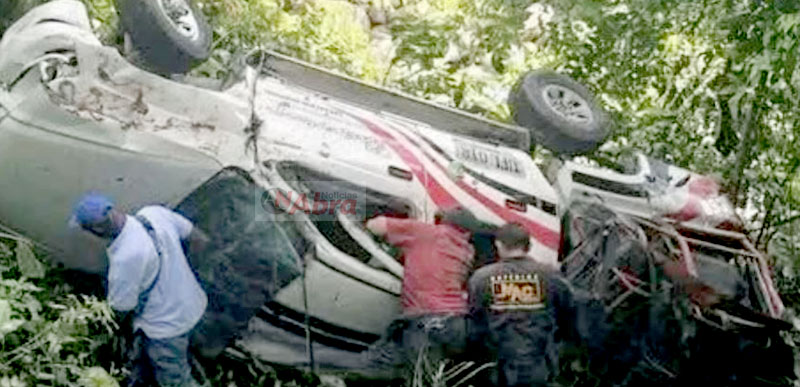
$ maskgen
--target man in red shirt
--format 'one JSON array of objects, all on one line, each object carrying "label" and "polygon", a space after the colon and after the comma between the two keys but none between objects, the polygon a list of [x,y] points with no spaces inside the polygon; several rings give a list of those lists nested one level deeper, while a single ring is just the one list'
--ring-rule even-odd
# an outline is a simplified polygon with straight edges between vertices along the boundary
[{"label": "man in red shirt", "polygon": [[375,234],[385,237],[386,241],[401,249],[404,272],[402,296],[403,318],[408,322],[402,336],[403,347],[414,360],[424,348],[430,358],[435,360],[456,356],[462,353],[466,344],[466,334],[465,317],[468,311],[467,281],[474,262],[475,251],[470,241],[471,231],[480,223],[469,211],[459,208],[442,213],[438,224],[430,224],[411,219],[402,219],[379,216],[368,221],[366,227]]}]

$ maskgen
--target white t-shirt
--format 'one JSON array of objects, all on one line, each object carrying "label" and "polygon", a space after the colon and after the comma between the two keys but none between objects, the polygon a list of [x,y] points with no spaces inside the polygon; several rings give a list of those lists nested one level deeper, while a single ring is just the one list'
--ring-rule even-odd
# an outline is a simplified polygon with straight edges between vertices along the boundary
[{"label": "white t-shirt", "polygon": [[182,216],[164,207],[158,206],[147,206],[136,214],[149,220],[159,241],[162,252],[161,263],[151,238],[144,226],[134,216],[128,216],[123,229],[107,249],[109,260],[108,283],[108,300],[112,308],[121,311],[133,310],[139,302],[139,295],[148,288],[158,273],[156,282],[149,294],[141,314],[134,317],[134,329],[142,329],[149,338],[162,339],[178,336],[191,330],[201,318],[207,305],[207,297],[191,269],[182,248],[181,241],[189,236],[193,227],[192,223]]}]

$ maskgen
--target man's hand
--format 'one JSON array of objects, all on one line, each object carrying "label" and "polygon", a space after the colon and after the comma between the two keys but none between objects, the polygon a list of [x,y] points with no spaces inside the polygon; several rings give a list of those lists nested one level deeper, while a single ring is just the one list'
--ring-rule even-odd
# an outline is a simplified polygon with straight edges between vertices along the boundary
[{"label": "man's hand", "polygon": [[207,234],[200,229],[196,227],[194,227],[191,232],[188,239],[189,255],[195,257],[203,252],[208,246],[210,239]]},{"label": "man's hand", "polygon": [[366,223],[366,228],[376,235],[380,236],[384,236],[388,231],[387,218],[383,216],[378,216],[371,219]]}]

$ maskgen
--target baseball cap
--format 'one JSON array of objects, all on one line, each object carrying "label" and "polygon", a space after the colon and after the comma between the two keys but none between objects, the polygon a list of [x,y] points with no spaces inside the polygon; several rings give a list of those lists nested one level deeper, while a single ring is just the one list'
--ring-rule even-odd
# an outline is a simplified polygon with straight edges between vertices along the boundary
[{"label": "baseball cap", "polygon": [[70,227],[80,227],[84,225],[90,225],[99,223],[105,220],[109,210],[113,208],[114,204],[112,200],[106,196],[95,192],[91,192],[83,196],[74,207],[72,216],[69,221]]}]

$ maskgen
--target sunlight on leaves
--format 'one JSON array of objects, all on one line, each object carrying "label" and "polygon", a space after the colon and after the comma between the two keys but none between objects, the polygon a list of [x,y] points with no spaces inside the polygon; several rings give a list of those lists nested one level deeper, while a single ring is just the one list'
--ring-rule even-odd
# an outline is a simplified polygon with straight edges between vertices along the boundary
[{"label": "sunlight on leaves", "polygon": [[17,330],[21,326],[25,323],[25,320],[17,318],[14,318],[18,316],[12,311],[10,303],[6,300],[0,299],[0,340],[6,335]]},{"label": "sunlight on leaves", "polygon": [[16,251],[17,263],[23,276],[30,278],[43,278],[45,274],[45,270],[44,266],[35,256],[28,242],[19,241],[17,242]]},{"label": "sunlight on leaves", "polygon": [[82,371],[78,382],[81,387],[118,387],[119,383],[104,369],[100,367],[90,367]]}]

